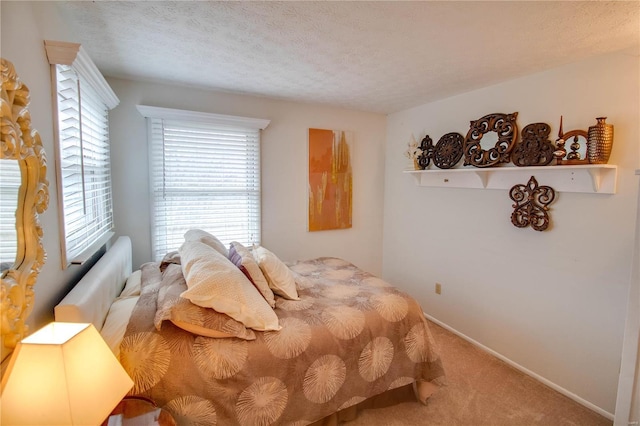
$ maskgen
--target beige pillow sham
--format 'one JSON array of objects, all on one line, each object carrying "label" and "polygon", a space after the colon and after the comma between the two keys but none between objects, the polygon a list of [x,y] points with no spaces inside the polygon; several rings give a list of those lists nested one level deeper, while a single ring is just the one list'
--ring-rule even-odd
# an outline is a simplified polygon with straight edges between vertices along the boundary
[{"label": "beige pillow sham", "polygon": [[188,299],[194,304],[226,314],[250,328],[261,331],[279,330],[278,318],[273,310],[254,286],[240,270],[223,255],[211,247],[199,241],[186,241],[180,248],[181,265],[188,289],[180,295]]},{"label": "beige pillow sham", "polygon": [[216,311],[212,309],[199,306],[180,296],[187,288],[186,282],[182,273],[181,266],[177,264],[168,264],[163,274],[162,285],[159,290],[157,302],[157,309],[154,321],[156,329],[161,330],[163,321],[168,320],[178,327],[197,335],[215,338],[224,338],[235,337],[246,340],[256,340],[255,334],[252,329],[247,329],[244,325],[225,314]]},{"label": "beige pillow sham", "polygon": [[141,292],[141,276],[142,274],[140,270],[135,271],[127,278],[125,286],[118,298],[124,298],[134,296],[139,296]]},{"label": "beige pillow sham", "polygon": [[299,300],[294,276],[291,270],[273,253],[262,246],[259,246],[253,249],[253,255],[267,280],[269,286],[274,293],[291,300]]},{"label": "beige pillow sham", "polygon": [[185,241],[199,241],[208,245],[213,248],[220,253],[225,257],[228,257],[228,250],[222,242],[217,238],[213,235],[201,229],[189,229],[184,235]]}]

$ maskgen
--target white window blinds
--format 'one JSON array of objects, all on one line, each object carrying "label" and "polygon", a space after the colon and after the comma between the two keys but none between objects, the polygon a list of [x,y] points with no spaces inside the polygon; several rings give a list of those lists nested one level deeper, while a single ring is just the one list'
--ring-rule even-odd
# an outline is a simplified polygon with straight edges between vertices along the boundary
[{"label": "white window blinds", "polygon": [[159,118],[156,113],[176,111],[157,108],[151,108],[156,114],[149,114],[149,107],[138,107],[145,116],[156,115],[149,118],[151,185],[152,197],[152,247],[154,259],[159,260],[169,251],[178,249],[184,241],[184,233],[191,228],[203,229],[217,237],[227,247],[232,240],[246,245],[259,244],[261,231],[260,196],[260,127],[226,123],[219,115],[196,113],[193,117]]},{"label": "white window blinds", "polygon": [[94,243],[113,230],[113,217],[111,187],[108,120],[108,108],[92,88],[78,79],[78,75],[72,67],[65,65],[56,65],[58,108],[58,121],[60,164],[66,252],[67,261],[71,262]]},{"label": "white window blinds", "polygon": [[45,46],[56,84],[56,107],[58,192],[61,222],[64,238],[62,242],[63,267],[73,263],[81,263],[106,243],[113,233],[113,213],[111,181],[109,127],[108,118],[109,110],[117,105],[119,101],[93,63],[79,45],[70,43],[45,41]]}]

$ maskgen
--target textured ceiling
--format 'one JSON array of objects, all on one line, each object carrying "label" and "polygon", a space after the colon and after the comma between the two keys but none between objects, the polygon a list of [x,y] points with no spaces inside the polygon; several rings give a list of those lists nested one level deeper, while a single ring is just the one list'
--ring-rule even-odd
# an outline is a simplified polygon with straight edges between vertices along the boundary
[{"label": "textured ceiling", "polygon": [[389,113],[607,52],[634,47],[640,50],[640,1],[534,2],[460,2],[456,1],[374,2],[261,2],[171,1],[95,2],[70,1],[56,3],[76,38],[68,41],[80,42],[105,76],[171,83],[296,101],[311,102],[380,113]]}]

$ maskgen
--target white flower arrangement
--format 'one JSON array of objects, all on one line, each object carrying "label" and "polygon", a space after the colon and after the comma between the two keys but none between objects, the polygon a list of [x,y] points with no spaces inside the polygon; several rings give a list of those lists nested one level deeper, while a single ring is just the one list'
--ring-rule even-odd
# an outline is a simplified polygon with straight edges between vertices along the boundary
[{"label": "white flower arrangement", "polygon": [[407,145],[408,145],[407,149],[404,154],[408,159],[412,160],[416,160],[422,153],[423,152],[421,148],[419,147],[417,142],[412,137],[413,141],[408,143]]}]

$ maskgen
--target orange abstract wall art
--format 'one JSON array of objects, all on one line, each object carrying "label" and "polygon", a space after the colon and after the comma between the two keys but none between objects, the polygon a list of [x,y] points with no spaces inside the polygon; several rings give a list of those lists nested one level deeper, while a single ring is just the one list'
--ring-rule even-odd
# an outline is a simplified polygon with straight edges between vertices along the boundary
[{"label": "orange abstract wall art", "polygon": [[352,132],[317,129],[309,129],[309,191],[308,223],[309,231],[315,231],[352,228],[352,177],[351,156]]}]

